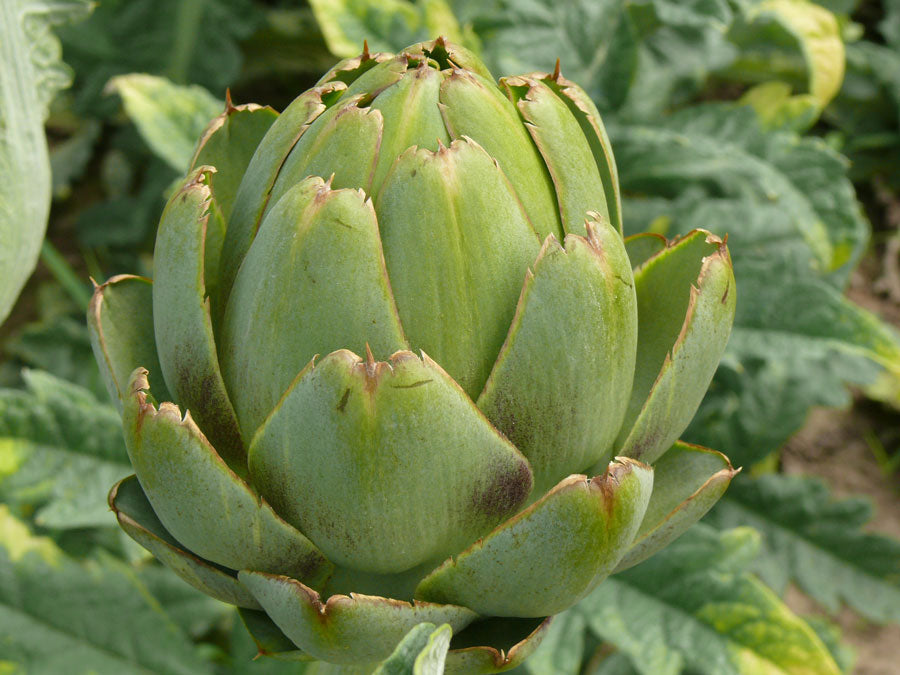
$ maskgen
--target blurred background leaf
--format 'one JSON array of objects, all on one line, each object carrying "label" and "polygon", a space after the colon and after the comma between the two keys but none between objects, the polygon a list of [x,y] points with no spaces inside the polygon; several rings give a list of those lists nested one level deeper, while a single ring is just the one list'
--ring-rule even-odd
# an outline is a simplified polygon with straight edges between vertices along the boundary
[{"label": "blurred background leaf", "polygon": [[51,4],[40,0],[9,0],[0,6],[0,55],[0,175],[4,176],[0,184],[0,274],[0,324],[6,318],[36,264],[47,225],[51,192],[50,162],[43,127],[50,103],[58,91],[69,85],[72,73],[60,59],[60,45],[51,28],[63,23],[80,19],[87,15],[91,7],[87,0],[60,0]]}]

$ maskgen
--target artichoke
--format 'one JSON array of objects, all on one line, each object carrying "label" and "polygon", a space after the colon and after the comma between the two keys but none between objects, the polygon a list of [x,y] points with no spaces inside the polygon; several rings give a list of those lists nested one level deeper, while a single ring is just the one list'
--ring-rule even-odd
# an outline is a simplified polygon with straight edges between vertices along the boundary
[{"label": "artichoke", "polygon": [[538,645],[552,616],[580,600],[610,574],[643,560],[684,531],[718,499],[735,473],[725,456],[678,440],[705,393],[728,338],[736,304],[733,271],[725,243],[700,229],[672,242],[650,234],[623,240],[618,182],[612,151],[598,112],[583,90],[556,72],[495,79],[471,52],[440,39],[393,54],[368,54],[342,61],[278,115],[271,108],[230,103],[201,136],[190,172],[165,207],[157,234],[153,279],[120,275],[97,287],[88,313],[95,355],[121,415],[134,474],[113,487],[109,502],[126,532],[197,589],[238,607],[262,654],[364,665],[384,660],[407,631],[420,622],[451,625],[455,636],[445,666],[452,672],[495,672],[516,666]]}]

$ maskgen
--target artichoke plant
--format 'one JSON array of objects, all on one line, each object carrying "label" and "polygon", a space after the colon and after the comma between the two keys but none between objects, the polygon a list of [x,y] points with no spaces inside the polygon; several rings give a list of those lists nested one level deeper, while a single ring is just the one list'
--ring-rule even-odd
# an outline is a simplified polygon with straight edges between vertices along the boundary
[{"label": "artichoke plant", "polygon": [[125,531],[193,586],[237,607],[263,654],[367,665],[387,657],[404,634],[417,623],[451,624],[455,636],[445,665],[450,672],[498,672],[520,663],[539,644],[551,617],[584,597],[608,575],[644,560],[697,521],[722,493],[735,472],[723,454],[677,441],[707,389],[729,335],[735,307],[734,271],[724,242],[700,229],[672,242],[654,234],[622,239],[620,198],[614,158],[600,116],[585,92],[556,72],[495,79],[471,52],[440,39],[393,54],[368,54],[341,62],[279,115],[267,107],[228,104],[200,138],[192,169],[166,205],[155,242],[154,280],[120,275],[97,287],[88,313],[95,354],[120,411],[134,474],[111,489],[110,503]]}]

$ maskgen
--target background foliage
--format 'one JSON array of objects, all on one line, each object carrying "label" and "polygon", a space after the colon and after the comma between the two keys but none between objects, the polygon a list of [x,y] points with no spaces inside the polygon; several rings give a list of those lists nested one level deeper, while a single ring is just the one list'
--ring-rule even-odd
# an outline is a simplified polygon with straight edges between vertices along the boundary
[{"label": "background foliage", "polygon": [[[609,579],[579,605],[556,619],[544,645],[523,668],[533,673],[663,673],[850,672],[854,654],[828,619],[799,617],[780,599],[793,584],[832,615],[846,605],[864,621],[900,624],[900,541],[866,530],[872,506],[863,498],[837,499],[822,480],[779,472],[779,451],[815,407],[844,407],[863,395],[892,411],[900,402],[900,342],[894,329],[845,295],[857,265],[881,252],[900,296],[900,201],[900,2],[841,0],[309,0],[309,4],[254,0],[102,0],[92,10],[86,0],[11,0],[0,7],[0,320],[0,449],[0,673],[262,673],[333,672],[325,665],[250,659],[257,651],[233,610],[197,593],[160,567],[119,531],[104,499],[109,486],[130,472],[118,420],[95,369],[83,318],[90,290],[85,281],[133,271],[151,276],[155,228],[167,191],[186,169],[201,129],[222,109],[226,86],[236,102],[257,101],[282,109],[338,57],[356,55],[365,39],[372,50],[394,50],[440,33],[479,52],[497,76],[552,68],[559,57],[564,75],[584,85],[604,115],[619,166],[627,230],[677,235],[699,226],[728,236],[740,293],[734,332],[725,358],[686,439],[722,450],[745,469],[712,514],[673,545],[642,565]],[[436,672],[452,639],[446,627],[421,625],[382,667],[383,672]],[[876,444],[878,465],[895,490],[900,461],[897,448]]]}]

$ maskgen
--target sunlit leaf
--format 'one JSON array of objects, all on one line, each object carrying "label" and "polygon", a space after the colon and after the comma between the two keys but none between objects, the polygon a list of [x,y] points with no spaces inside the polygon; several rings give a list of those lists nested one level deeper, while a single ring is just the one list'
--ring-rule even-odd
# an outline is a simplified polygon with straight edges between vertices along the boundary
[{"label": "sunlit leaf", "polygon": [[413,43],[442,36],[460,44],[466,44],[467,39],[451,9],[444,0],[310,0],[310,4],[329,48],[334,55],[342,57],[352,57],[360,54],[365,40],[371,51],[397,51]]},{"label": "sunlit leaf", "polygon": [[590,630],[628,654],[639,673],[679,673],[681,663],[691,671],[737,675],[750,672],[839,674],[839,670],[823,643],[807,624],[791,612],[766,586],[744,571],[758,544],[758,535],[748,527],[719,532],[699,524],[670,546],[646,562],[606,580],[577,607],[586,616]]},{"label": "sunlit leaf", "polygon": [[783,593],[789,581],[794,581],[809,595],[831,612],[838,611],[842,603],[847,603],[865,617],[877,622],[900,622],[900,541],[861,530],[872,515],[872,505],[862,498],[836,500],[820,480],[797,476],[766,475],[759,478],[735,481],[726,495],[709,516],[708,521],[724,529],[738,524],[754,526],[763,534],[763,552],[753,569],[777,592]]}]

